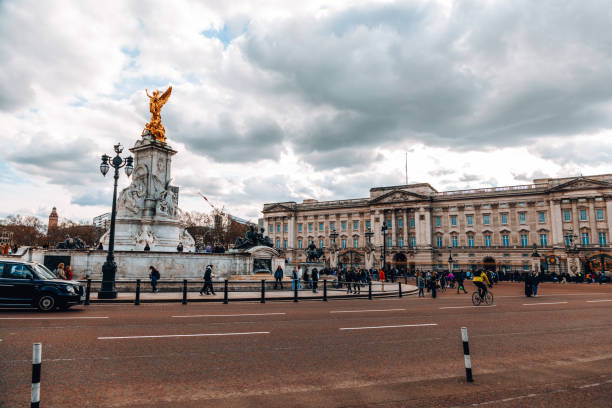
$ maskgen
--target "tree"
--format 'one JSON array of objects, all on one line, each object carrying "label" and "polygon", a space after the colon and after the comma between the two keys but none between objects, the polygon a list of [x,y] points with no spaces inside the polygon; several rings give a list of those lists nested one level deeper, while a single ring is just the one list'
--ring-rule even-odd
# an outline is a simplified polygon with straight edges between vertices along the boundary
[{"label": "tree", "polygon": [[214,209],[210,214],[195,212],[182,211],[179,216],[180,221],[194,239],[199,247],[204,247],[208,245],[212,247],[216,245],[220,244],[227,248],[231,247],[234,243],[237,237],[243,237],[245,233],[248,229],[248,225],[236,221],[222,209]]},{"label": "tree", "polygon": [[13,233],[13,241],[15,245],[20,246],[26,245],[31,246],[39,245],[41,241],[45,227],[37,217],[31,216],[22,216],[18,214],[16,215],[10,215],[3,221],[3,229]]}]

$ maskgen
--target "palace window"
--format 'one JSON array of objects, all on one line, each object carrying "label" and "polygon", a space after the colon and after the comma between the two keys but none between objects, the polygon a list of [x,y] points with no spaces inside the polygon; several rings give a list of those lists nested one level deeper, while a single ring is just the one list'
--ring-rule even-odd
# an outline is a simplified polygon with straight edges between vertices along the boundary
[{"label": "palace window", "polygon": [[404,219],[400,218],[398,220],[398,227],[401,228],[403,227],[403,220]]},{"label": "palace window", "polygon": [[607,237],[605,232],[599,232],[598,237],[599,235],[599,244],[602,245],[607,245]]},{"label": "palace window", "polygon": [[441,217],[437,216],[435,218],[435,225],[436,227],[440,227],[441,225]]},{"label": "palace window", "polygon": [[489,209],[490,207],[490,205],[488,204],[483,204],[482,207],[484,209]]},{"label": "palace window", "polygon": [[342,231],[346,231],[347,226],[347,222],[345,221],[341,221],[341,229]]},{"label": "palace window", "polygon": [[359,240],[358,238],[354,238],[353,241],[353,248],[358,248],[359,244]]},{"label": "palace window", "polygon": [[341,244],[343,249],[346,249],[347,247],[347,241],[346,239],[342,239]]},{"label": "palace window", "polygon": [[319,241],[319,248],[324,248],[324,241],[325,240],[321,239]]},{"label": "palace window", "polygon": [[388,220],[386,221],[387,223],[387,228],[390,229],[392,228],[392,220]]},{"label": "palace window", "polygon": [[300,224],[302,223],[298,224],[298,232],[302,232],[302,224]]},{"label": "palace window", "polygon": [[547,234],[540,234],[540,246],[543,247],[547,247]]},{"label": "palace window", "polygon": [[277,224],[277,232],[280,233],[281,231],[281,225],[279,224]]},{"label": "palace window", "polygon": [[273,233],[273,225],[270,225],[269,228],[269,233]]},{"label": "palace window", "polygon": [[467,215],[466,217],[466,221],[468,226],[472,226],[473,224],[473,216],[471,215]]},{"label": "palace window", "polygon": [[452,247],[457,247],[458,245],[458,239],[457,235],[452,235],[451,237]]},{"label": "palace window", "polygon": [[443,245],[443,241],[442,236],[436,236],[436,247],[441,248]]},{"label": "palace window", "polygon": [[286,238],[283,243],[284,250],[285,249],[289,248],[288,247],[288,241]]},{"label": "palace window", "polygon": [[491,235],[487,234],[485,234],[484,237],[484,241],[485,247],[491,247]]},{"label": "palace window", "polygon": [[468,247],[473,247],[474,245],[474,236],[472,235],[468,235]]},{"label": "palace window", "polygon": [[324,231],[324,224],[323,222],[319,222],[319,231]]},{"label": "palace window", "polygon": [[298,242],[298,249],[302,249],[303,247],[302,239],[299,239]]},{"label": "palace window", "polygon": [[503,225],[507,225],[508,223],[508,214],[506,213],[502,213],[501,216],[501,224]]},{"label": "palace window", "polygon": [[524,247],[528,247],[528,235],[526,234],[522,234],[520,235],[521,241],[521,246]]},{"label": "palace window", "polygon": [[415,248],[416,246],[416,237],[412,236],[411,238],[410,236],[410,246],[411,248]]},{"label": "palace window", "polygon": [[332,221],[330,223],[330,230],[335,230],[335,223],[336,222]]},{"label": "palace window", "polygon": [[579,212],[579,220],[582,221],[587,221],[587,210],[585,209],[580,209]]},{"label": "palace window", "polygon": [[313,223],[308,223],[308,231],[311,232],[313,231]]},{"label": "palace window", "polygon": [[392,247],[393,245],[393,243],[392,238],[388,238],[387,243],[387,247]]},{"label": "palace window", "polygon": [[509,236],[508,234],[502,234],[502,246],[507,247],[511,246],[510,245],[510,241]]},{"label": "palace window", "polygon": [[564,235],[565,239],[565,244],[566,246],[570,246],[572,241],[572,237],[570,236],[569,232]]},{"label": "palace window", "polygon": [[546,221],[546,213],[544,212],[538,212],[538,222],[541,223],[545,223]]},{"label": "palace window", "polygon": [[486,225],[490,225],[490,215],[488,214],[484,215],[483,216],[483,224]]},{"label": "palace window", "polygon": [[600,208],[596,209],[596,218],[599,222],[600,221],[604,220],[604,210]]},{"label": "palace window", "polygon": [[590,243],[589,233],[588,232],[585,232],[581,233],[581,239],[582,245],[589,245]]},{"label": "palace window", "polygon": [[403,237],[399,237],[401,238],[398,238],[398,245],[401,249],[402,247],[403,249],[404,243]]},{"label": "palace window", "polygon": [[525,224],[526,222],[526,213],[524,212],[520,212],[519,215],[519,221],[521,224]]},{"label": "palace window", "polygon": [[563,218],[564,222],[571,222],[572,218],[571,215],[571,211],[569,210],[563,210]]},{"label": "palace window", "polygon": [[283,228],[285,233],[289,232],[288,231],[288,224],[284,224]]},{"label": "palace window", "polygon": [[280,239],[277,239],[276,242],[276,246],[279,250],[280,248]]},{"label": "palace window", "polygon": [[410,219],[410,227],[413,228],[415,227],[415,219],[416,218],[412,217]]},{"label": "palace window", "polygon": [[359,221],[353,221],[353,230],[358,230],[359,228]]},{"label": "palace window", "polygon": [[453,215],[453,216],[450,217],[451,226],[456,226],[457,224],[457,217]]},{"label": "palace window", "polygon": [[365,222],[366,230],[370,230],[371,228],[371,222],[368,220]]}]

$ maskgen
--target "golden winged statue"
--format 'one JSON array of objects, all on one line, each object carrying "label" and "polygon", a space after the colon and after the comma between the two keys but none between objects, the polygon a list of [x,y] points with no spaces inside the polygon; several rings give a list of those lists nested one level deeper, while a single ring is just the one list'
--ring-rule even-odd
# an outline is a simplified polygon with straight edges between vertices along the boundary
[{"label": "golden winged statue", "polygon": [[172,90],[172,86],[170,86],[164,93],[160,95],[160,91],[158,90],[153,91],[153,95],[150,95],[146,89],[146,95],[150,98],[149,107],[152,116],[151,117],[150,122],[145,125],[145,129],[150,131],[157,141],[165,143],[165,130],[162,124],[161,115],[161,110],[163,106],[169,98]]}]

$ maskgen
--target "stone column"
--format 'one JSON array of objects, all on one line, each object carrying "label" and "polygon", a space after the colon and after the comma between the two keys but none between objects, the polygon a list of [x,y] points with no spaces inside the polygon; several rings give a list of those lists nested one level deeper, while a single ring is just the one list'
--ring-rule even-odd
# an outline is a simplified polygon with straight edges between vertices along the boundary
[{"label": "stone column", "polygon": [[551,236],[552,243],[554,247],[561,247],[564,245],[563,236],[562,217],[559,200],[550,200],[550,220],[551,230],[552,238]]},{"label": "stone column", "polygon": [[612,199],[607,197],[606,202],[606,217],[608,225],[608,234],[607,241],[608,239],[608,244],[609,246],[612,242]]},{"label": "stone column", "polygon": [[391,230],[392,246],[393,247],[397,246],[397,240],[396,242],[397,233],[396,235],[397,229],[396,215],[396,210],[392,208],[391,213],[392,226]]},{"label": "stone column", "polygon": [[288,221],[288,249],[295,249],[296,241],[296,218],[295,214],[293,214],[289,216]]},{"label": "stone column", "polygon": [[431,213],[431,209],[429,208],[425,208],[424,210],[423,208],[424,218],[425,218],[422,225],[423,225],[422,229],[424,230],[424,245],[428,247],[432,247],[432,234]]},{"label": "stone column", "polygon": [[572,222],[573,233],[577,236],[576,240],[577,240],[576,244],[580,244],[581,242],[579,223],[579,215],[577,207],[577,202],[576,198],[571,200]]}]

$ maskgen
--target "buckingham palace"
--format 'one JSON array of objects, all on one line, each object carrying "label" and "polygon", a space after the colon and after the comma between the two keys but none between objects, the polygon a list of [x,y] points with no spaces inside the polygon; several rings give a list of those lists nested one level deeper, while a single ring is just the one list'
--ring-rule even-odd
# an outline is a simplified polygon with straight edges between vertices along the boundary
[{"label": "buckingham palace", "polygon": [[306,199],[300,204],[292,201],[263,204],[264,227],[274,245],[293,266],[305,260],[305,248],[312,243],[323,250],[323,262],[330,267],[348,265],[364,268],[392,266],[412,272],[429,269],[470,269],[484,266],[509,271],[528,271],[532,269],[548,273],[567,273],[573,274],[612,269],[612,251],[608,243],[612,228],[609,216],[612,211],[612,174],[603,175],[537,179],[532,184],[439,192],[428,183],[423,183],[371,188],[367,198],[326,201]]}]

